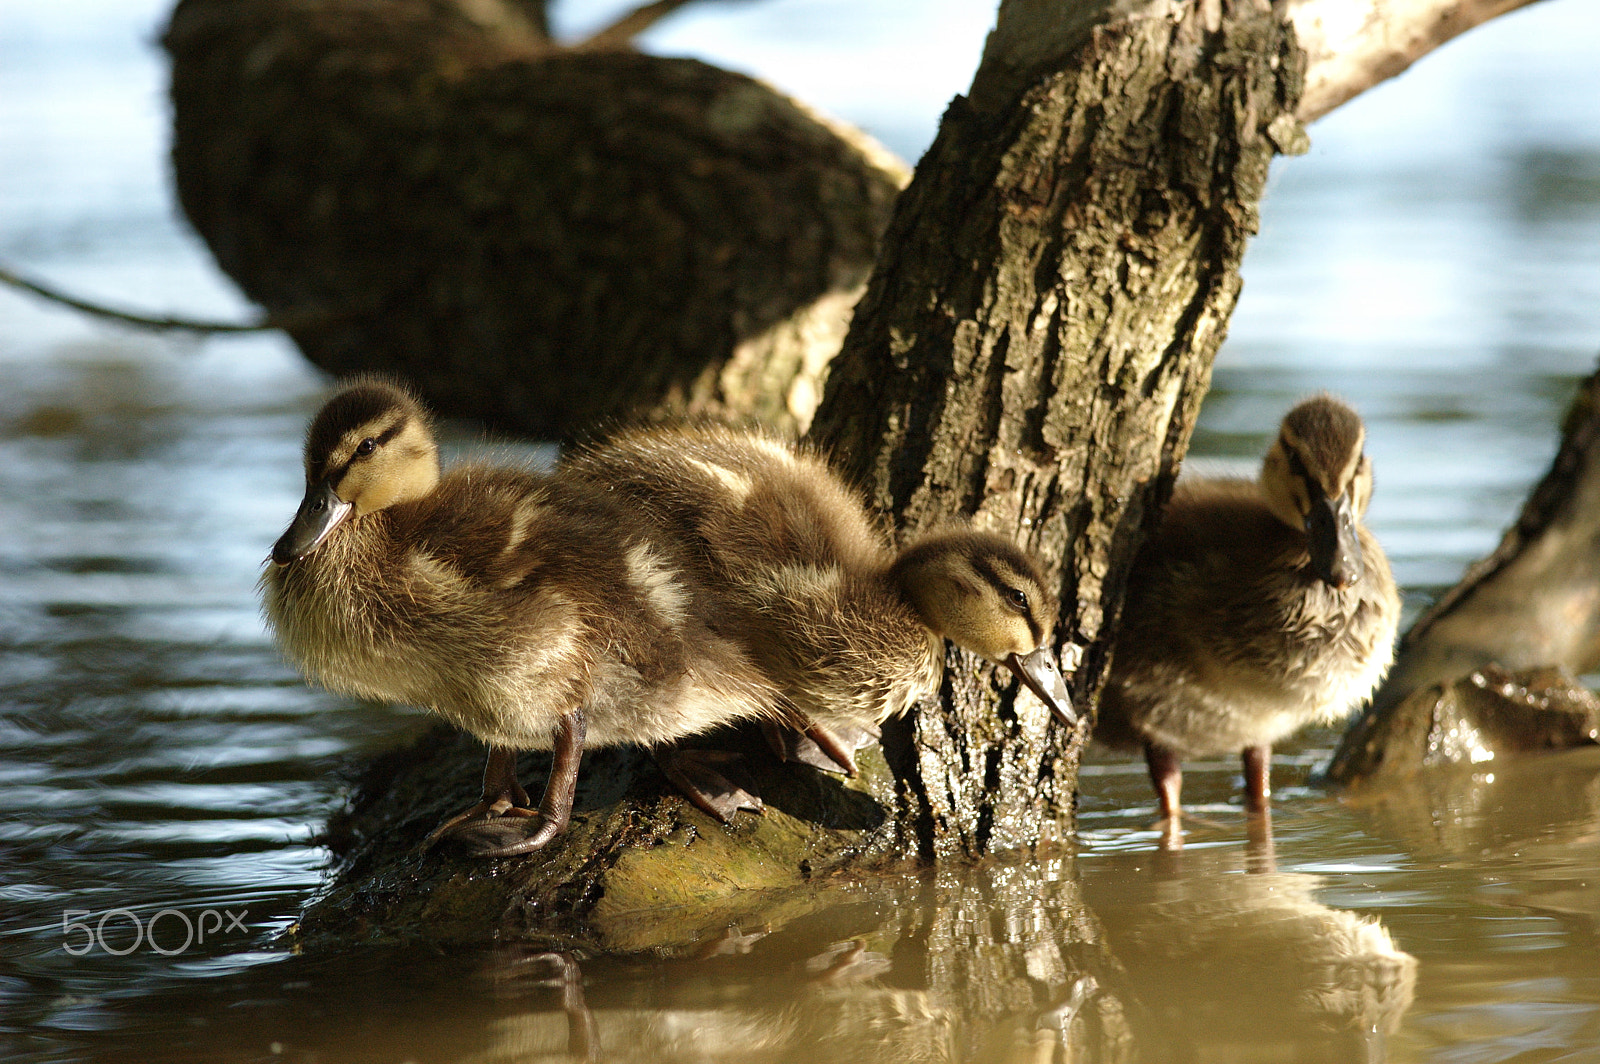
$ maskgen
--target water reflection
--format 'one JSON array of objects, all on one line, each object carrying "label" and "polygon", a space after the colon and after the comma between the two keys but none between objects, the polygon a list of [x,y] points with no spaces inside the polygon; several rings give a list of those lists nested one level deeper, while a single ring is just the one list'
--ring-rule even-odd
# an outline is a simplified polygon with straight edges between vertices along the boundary
[{"label": "water reflection", "polygon": [[130,999],[114,994],[52,1020],[58,1039],[85,1056],[116,1061],[150,1059],[142,1046],[158,1040],[168,1061],[271,1058],[292,1061],[432,1060],[475,1063],[543,1060],[752,1062],[837,1061],[882,1064],[972,1061],[1029,1064],[1186,1060],[1379,1061],[1413,994],[1417,964],[1376,920],[1318,902],[1319,876],[1271,871],[1269,855],[1193,847],[1180,853],[1123,854],[1078,883],[1070,860],[820,884],[811,909],[777,903],[773,923],[730,929],[683,958],[583,956],[533,944],[442,954],[426,948],[375,948],[297,956],[203,980],[171,979]]},{"label": "water reflection", "polygon": [[[1419,773],[1402,782],[1374,791],[1355,791],[1351,804],[1378,831],[1400,840],[1421,860],[1486,862],[1518,860],[1517,866],[1505,868],[1508,875],[1531,871],[1534,880],[1551,859],[1563,866],[1581,866],[1600,857],[1600,748],[1587,747],[1543,755],[1503,756],[1489,763]],[[1590,902],[1580,909],[1600,921],[1600,880],[1596,880]]]},{"label": "water reflection", "polygon": [[1387,1060],[1387,1041],[1413,1001],[1418,961],[1398,947],[1378,919],[1330,907],[1315,898],[1323,879],[1310,874],[1276,871],[1270,836],[1246,849],[1218,848],[1121,854],[1099,863],[1085,880],[1085,897],[1103,925],[1109,949],[1126,971],[1129,997],[1136,1004],[1134,1032],[1145,1059],[1199,1061],[1277,1060],[1359,1062]]},{"label": "water reflection", "polygon": [[107,994],[91,1011],[59,1014],[52,1023],[57,1041],[78,1055],[114,1061],[151,1059],[146,1046],[160,1044],[162,1061],[271,1058],[292,1061],[429,1060],[463,1062],[563,1060],[682,1062],[838,1061],[865,1064],[978,1061],[1024,1064],[1133,1061],[1134,1047],[1114,984],[1118,974],[1066,863],[1050,863],[818,884],[819,903],[806,911],[778,903],[773,912],[802,911],[801,917],[715,935],[689,957],[587,957],[530,944],[444,953],[427,948],[372,948],[298,956],[201,980],[172,979],[130,998]]}]

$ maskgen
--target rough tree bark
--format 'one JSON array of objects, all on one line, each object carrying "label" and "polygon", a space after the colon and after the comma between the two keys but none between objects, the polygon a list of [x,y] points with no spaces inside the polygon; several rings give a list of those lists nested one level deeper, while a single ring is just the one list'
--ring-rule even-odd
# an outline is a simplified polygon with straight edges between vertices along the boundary
[{"label": "rough tree bark", "polygon": [[[1273,155],[1304,143],[1296,111],[1303,69],[1289,30],[1263,5],[1143,5],[1135,12],[1052,36],[1056,50],[1017,65],[1007,43],[1049,4],[1006,2],[969,98],[955,102],[896,211],[879,265],[834,370],[812,435],[828,442],[884,510],[913,532],[965,515],[1031,546],[1060,577],[1062,612],[1057,642],[1076,702],[1093,705],[1106,662],[1105,642],[1141,525],[1167,491],[1185,448],[1239,289],[1238,269]],[[928,857],[1036,845],[1071,815],[1080,741],[1049,727],[1043,709],[952,650],[939,713],[920,713],[885,734],[885,750],[898,780],[896,821],[914,826],[916,850]]]},{"label": "rough tree bark", "polygon": [[288,330],[310,361],[335,374],[380,369],[405,375],[438,409],[546,438],[572,435],[604,420],[654,414],[710,413],[803,429],[815,407],[821,373],[840,342],[906,170],[863,135],[821,117],[755,80],[690,60],[657,58],[617,49],[556,49],[542,33],[542,5],[474,0],[181,0],[164,39],[173,60],[174,172],[183,209],[229,275],[272,315],[304,322]]}]

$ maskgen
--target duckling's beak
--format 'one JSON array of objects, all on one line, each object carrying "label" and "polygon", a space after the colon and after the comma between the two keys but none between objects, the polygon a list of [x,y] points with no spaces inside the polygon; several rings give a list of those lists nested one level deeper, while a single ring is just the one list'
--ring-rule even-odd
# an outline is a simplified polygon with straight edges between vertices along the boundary
[{"label": "duckling's beak", "polygon": [[340,499],[329,480],[325,480],[309,487],[288,529],[272,547],[272,560],[278,565],[283,566],[307,554],[323,542],[352,512],[353,505]]},{"label": "duckling's beak", "polygon": [[1067,728],[1075,728],[1079,718],[1071,704],[1070,697],[1054,655],[1047,644],[1024,656],[1013,653],[1004,658],[1004,662],[1019,678],[1056,716]]},{"label": "duckling's beak", "polygon": [[1306,519],[1312,570],[1323,582],[1335,588],[1346,588],[1362,577],[1363,561],[1355,514],[1347,492],[1334,499],[1315,498]]}]

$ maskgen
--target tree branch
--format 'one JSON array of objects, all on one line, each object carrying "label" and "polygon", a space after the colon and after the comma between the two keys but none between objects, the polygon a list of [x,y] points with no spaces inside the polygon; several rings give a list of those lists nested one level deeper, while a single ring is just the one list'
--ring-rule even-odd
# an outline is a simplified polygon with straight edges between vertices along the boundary
[{"label": "tree branch", "polygon": [[635,38],[661,20],[695,0],[654,0],[639,7],[573,47],[583,50],[604,50],[630,47]]},{"label": "tree branch", "polygon": [[356,311],[332,312],[324,309],[270,316],[255,323],[220,322],[180,317],[146,315],[112,308],[69,295],[60,290],[25,277],[0,265],[0,283],[28,292],[45,300],[97,317],[133,327],[157,331],[182,331],[212,334],[232,334],[261,332],[292,328],[308,329],[342,320],[353,315]]},{"label": "tree branch", "polygon": [[1292,23],[1308,61],[1305,88],[1296,117],[1307,123],[1325,114],[1351,98],[1407,69],[1412,63],[1456,36],[1493,18],[1529,4],[1534,0],[1280,0],[1278,8]]},{"label": "tree branch", "polygon": [[[1304,124],[1319,118],[1360,93],[1406,70],[1417,60],[1453,38],[1489,20],[1529,4],[1535,0],[1276,0],[1274,8],[1293,25],[1307,60],[1306,88],[1295,116]],[[1002,0],[998,22],[986,45],[979,81],[975,82],[970,99],[981,111],[1010,101],[1020,86],[1061,65],[1062,58],[1075,52],[1095,27],[1113,17],[1172,21],[1186,5],[1175,0],[1085,0],[1063,12],[1060,0]],[[1202,22],[1213,32],[1220,23],[1224,0],[1196,0]],[[1263,5],[1267,0],[1232,0],[1241,4]]]}]

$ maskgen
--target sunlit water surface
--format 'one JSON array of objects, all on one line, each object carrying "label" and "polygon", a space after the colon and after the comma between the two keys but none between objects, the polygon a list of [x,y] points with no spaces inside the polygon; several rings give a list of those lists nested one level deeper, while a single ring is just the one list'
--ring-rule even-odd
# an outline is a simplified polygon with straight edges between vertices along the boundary
[{"label": "sunlit water surface", "polygon": [[[305,688],[275,655],[258,617],[253,582],[299,494],[298,438],[323,384],[279,339],[187,343],[108,330],[0,291],[0,1054],[11,1060],[540,1060],[578,1050],[612,1060],[1189,1060],[1600,1061],[1600,758],[1585,752],[1424,781],[1413,792],[1355,807],[1309,785],[1336,735],[1315,733],[1279,752],[1275,847],[1246,839],[1232,763],[1189,765],[1186,797],[1197,820],[1181,853],[1159,851],[1142,766],[1103,756],[1085,767],[1078,854],[1050,863],[827,887],[805,918],[740,929],[695,961],[600,961],[497,952],[440,957],[422,950],[294,958],[274,943],[322,876],[316,829],[343,800],[350,765],[413,734],[422,721],[406,710],[352,703]],[[1600,346],[1600,14],[1579,0],[1554,0],[1482,31],[1315,127],[1312,156],[1280,164],[1195,451],[1232,460],[1256,457],[1289,402],[1321,387],[1347,395],[1367,416],[1380,485],[1371,516],[1416,609],[1493,544],[1553,450],[1558,415]],[[11,0],[0,8],[0,257],[83,291],[150,309],[230,316],[246,310],[174,217],[165,186],[163,72],[149,41],[164,12],[156,0]],[[777,1],[697,10],[656,33],[655,46],[734,62],[867,126],[905,155],[918,152],[946,98],[966,84],[992,5]],[[1019,960],[938,980],[926,953],[946,922],[970,921]],[[1068,942],[1100,942],[1113,965],[1083,968]]]}]

